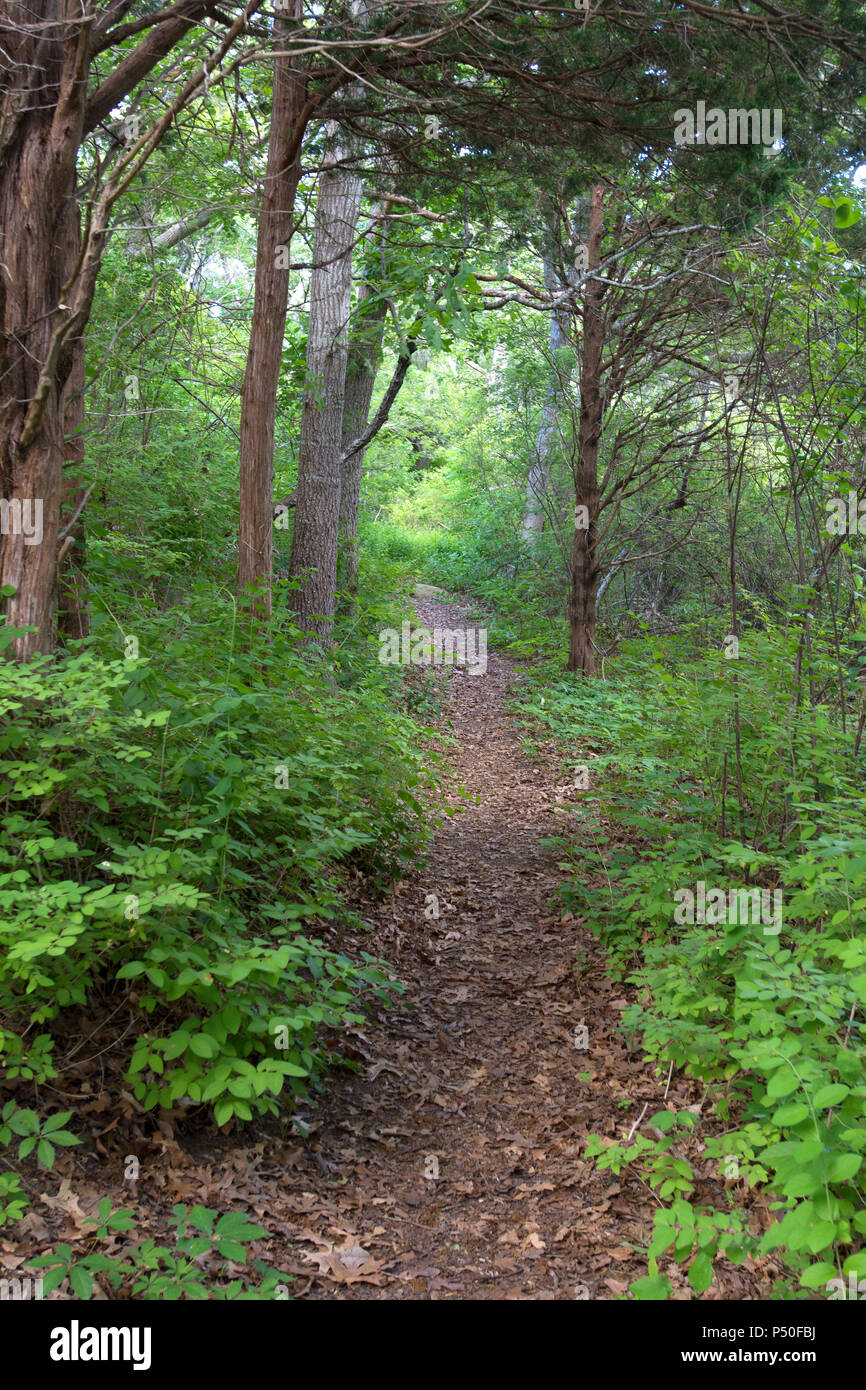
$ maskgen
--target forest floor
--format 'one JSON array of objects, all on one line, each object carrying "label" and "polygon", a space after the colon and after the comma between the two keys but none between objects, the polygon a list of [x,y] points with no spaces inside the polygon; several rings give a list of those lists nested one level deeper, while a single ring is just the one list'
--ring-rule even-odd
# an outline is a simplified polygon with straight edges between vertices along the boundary
[{"label": "forest floor", "polygon": [[[657,1196],[629,1170],[618,1179],[582,1156],[587,1133],[620,1138],[665,1105],[681,1108],[701,1100],[692,1083],[675,1075],[659,1077],[639,1053],[630,1053],[618,1023],[629,998],[606,972],[604,956],[591,932],[551,902],[564,874],[542,840],[561,834],[568,811],[561,754],[548,743],[531,754],[507,710],[508,692],[521,677],[507,661],[491,653],[483,677],[456,667],[442,671],[442,730],[453,737],[446,800],[460,809],[437,828],[424,863],[384,899],[373,899],[358,881],[352,904],[366,925],[328,928],[325,944],[382,956],[407,988],[391,1008],[375,1008],[365,1024],[336,1044],[359,1068],[332,1073],[322,1100],[302,1108],[305,1138],[191,1130],[181,1115],[145,1116],[128,1092],[112,1097],[99,1085],[79,1112],[92,1129],[93,1147],[65,1151],[30,1209],[0,1246],[0,1267],[7,1273],[60,1240],[86,1244],[91,1238],[87,1221],[102,1194],[139,1212],[139,1234],[161,1234],[174,1201],[244,1210],[269,1231],[259,1253],[292,1277],[289,1296],[300,1299],[613,1299],[643,1274]],[[761,1298],[769,1273],[728,1266],[704,1298]],[[460,610],[424,597],[416,602],[419,624],[453,629],[466,621]],[[677,1298],[693,1297],[683,1267],[663,1259]],[[123,1181],[129,1152],[141,1160],[138,1182]],[[708,1170],[701,1180],[719,1190]]]}]

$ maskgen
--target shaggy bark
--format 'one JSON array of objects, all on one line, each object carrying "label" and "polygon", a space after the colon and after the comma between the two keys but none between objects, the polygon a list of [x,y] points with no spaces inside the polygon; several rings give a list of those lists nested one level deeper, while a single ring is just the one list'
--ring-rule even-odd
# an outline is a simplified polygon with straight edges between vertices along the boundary
[{"label": "shaggy bark", "polygon": [[[289,280],[289,248],[293,229],[294,205],[301,170],[299,129],[305,102],[304,84],[285,57],[275,58],[273,96],[267,167],[258,227],[253,319],[242,393],[239,466],[240,482],[238,548],[238,594],[254,586],[256,612],[270,614],[273,549],[273,487],[275,412],[287,311]],[[300,13],[300,0],[294,0],[292,18]]]},{"label": "shaggy bark", "polygon": [[57,625],[58,633],[73,639],[87,637],[90,628],[85,567],[85,533],[83,513],[88,496],[81,471],[85,456],[83,434],[85,414],[85,352],[83,339],[79,338],[72,344],[73,362],[67,386],[64,416],[64,463],[62,483],[60,543],[58,553],[58,586]]},{"label": "shaggy bark", "polygon": [[343,422],[348,354],[348,330],[352,277],[352,251],[360,209],[362,187],[360,179],[350,171],[336,166],[345,152],[335,147],[320,175],[314,230],[314,251],[306,361],[307,385],[303,399],[294,526],[289,575],[300,582],[291,599],[301,628],[325,643],[329,640],[335,605],[343,443]]},{"label": "shaggy bark", "polygon": [[366,428],[377,372],[381,361],[386,309],[385,301],[380,297],[371,309],[364,312],[364,307],[374,292],[374,286],[367,282],[361,288],[357,309],[356,326],[350,337],[346,374],[342,430],[342,469],[339,522],[339,532],[343,547],[344,571],[343,578],[346,587],[351,594],[357,593],[359,556],[357,536],[360,494],[365,448],[350,449]]},{"label": "shaggy bark", "polygon": [[[531,542],[544,528],[546,518],[545,501],[547,494],[553,448],[564,385],[562,368],[556,357],[557,352],[567,345],[567,329],[569,309],[563,308],[551,311],[549,338],[550,364],[545,395],[538,424],[532,461],[528,472],[525,507],[522,528],[523,537]],[[555,267],[553,251],[549,248],[545,255],[543,265],[545,286],[553,293],[563,288]]]},{"label": "shaggy bark", "polygon": [[[135,153],[122,154],[91,201],[83,236],[76,194],[76,163],[82,142],[215,4],[182,1],[125,27],[122,22],[128,6],[114,3],[99,9],[52,0],[6,0],[2,51],[4,78],[0,93],[0,495],[4,502],[0,532],[0,584],[15,591],[4,599],[7,626],[35,629],[12,640],[8,654],[19,660],[53,648],[64,455],[64,419],[78,347],[89,317],[112,207],[202,79],[196,74],[187,81]],[[116,65],[90,93],[88,82],[96,56],[153,25],[134,47],[118,52]],[[219,51],[224,54],[245,27],[241,16],[230,27]],[[42,516],[38,534],[19,520],[25,510]]]},{"label": "shaggy bark", "polygon": [[[67,26],[55,0],[30,0],[30,5],[11,5],[7,19],[22,26],[44,24],[44,35],[18,34],[12,48],[17,64],[1,105],[5,124],[0,189],[0,495],[14,505],[0,533],[0,582],[17,590],[6,602],[7,623],[14,627],[32,626],[36,630],[13,641],[9,651],[18,660],[53,647],[58,535],[62,484],[64,389],[73,365],[73,351],[63,332],[66,317],[65,286],[77,260],[80,238],[77,203],[74,196],[77,152],[84,132],[88,25]],[[15,503],[42,510],[41,537],[27,536],[15,519]],[[29,81],[39,81],[40,102],[25,101]]]},{"label": "shaggy bark", "polygon": [[[597,548],[600,493],[598,478],[598,458],[603,416],[603,400],[601,379],[604,330],[602,307],[604,284],[591,278],[585,285],[584,293],[578,446],[575,489],[576,514],[571,556],[569,610],[570,635],[568,669],[594,675],[598,572]],[[596,184],[591,191],[588,246],[588,262],[590,270],[599,264],[601,257],[604,189]]]}]

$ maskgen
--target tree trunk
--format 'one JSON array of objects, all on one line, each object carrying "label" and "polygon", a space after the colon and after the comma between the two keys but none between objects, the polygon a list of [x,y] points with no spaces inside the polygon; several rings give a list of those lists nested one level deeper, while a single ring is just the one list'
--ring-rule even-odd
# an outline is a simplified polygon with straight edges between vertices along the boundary
[{"label": "tree trunk", "polygon": [[291,595],[300,626],[326,644],[330,636],[335,603],[341,483],[341,467],[352,272],[352,250],[360,209],[362,182],[350,171],[333,167],[342,152],[335,150],[320,175],[315,219],[314,248],[306,361],[307,383],[303,401],[299,455],[297,496],[289,575],[301,583]]},{"label": "tree trunk", "polygon": [[[544,400],[538,425],[533,457],[528,474],[525,507],[522,528],[523,537],[531,543],[544,529],[546,517],[544,502],[547,494],[553,447],[563,390],[562,368],[555,354],[567,344],[568,309],[560,309],[551,311],[549,339],[550,365]],[[543,264],[545,285],[552,293],[563,288],[555,269],[553,248],[549,247],[545,255]]]},{"label": "tree trunk", "polygon": [[[203,79],[195,71],[164,111],[139,153],[119,160],[89,204],[86,238],[82,238],[75,188],[77,160],[81,143],[215,5],[209,0],[179,0],[158,13],[134,47],[117,47],[132,35],[121,22],[129,5],[70,5],[58,0],[5,0],[2,50],[3,81],[0,85],[0,499],[0,584],[16,591],[4,600],[7,627],[36,629],[12,641],[8,654],[20,660],[53,647],[61,499],[65,400],[76,348],[88,321],[112,206]],[[222,56],[245,29],[246,16],[240,15],[217,46]],[[98,54],[100,71],[95,89],[88,93],[88,83]]]},{"label": "tree trunk", "polygon": [[339,531],[343,549],[343,581],[350,594],[357,594],[359,557],[357,537],[360,491],[365,450],[360,449],[347,456],[346,451],[366,428],[377,372],[381,361],[386,309],[385,301],[380,297],[372,309],[364,313],[364,307],[374,292],[374,282],[367,281],[361,286],[356,312],[356,325],[350,337],[345,384],[341,448],[343,453],[339,521]]},{"label": "tree trunk", "polygon": [[0,494],[7,502],[0,527],[0,584],[17,590],[5,603],[7,626],[36,628],[13,641],[7,651],[16,660],[53,647],[57,552],[63,460],[63,393],[72,365],[72,351],[60,332],[66,316],[65,285],[78,257],[80,233],[74,190],[77,152],[84,126],[84,88],[69,81],[69,54],[84,37],[59,24],[56,4],[37,0],[19,17],[35,30],[40,19],[45,27],[37,52],[18,55],[34,64],[27,87],[38,83],[39,98],[23,116],[17,103],[25,98],[19,85],[6,94],[0,109],[9,126],[0,175]]},{"label": "tree trunk", "polygon": [[[604,327],[602,308],[605,286],[597,280],[588,280],[584,291],[578,456],[575,483],[576,509],[571,561],[569,612],[570,632],[568,670],[595,674],[595,639],[598,575],[597,550],[599,509],[598,457],[603,415],[601,380]],[[588,263],[590,270],[599,264],[601,257],[604,188],[597,184],[591,191],[588,245]]]},{"label": "tree trunk", "polygon": [[[239,462],[240,484],[238,550],[238,590],[241,598],[248,586],[256,586],[255,610],[263,616],[270,615],[273,547],[273,494],[275,414],[287,310],[289,279],[289,249],[292,235],[295,198],[301,171],[299,129],[305,98],[305,84],[290,68],[291,59],[278,56],[275,60],[268,158],[258,229],[253,318],[242,395]],[[300,15],[300,0],[294,0],[291,19]],[[274,25],[286,27],[278,18]]]},{"label": "tree trunk", "polygon": [[58,555],[58,586],[57,625],[58,633],[73,639],[85,638],[89,632],[89,615],[86,578],[84,569],[85,537],[83,510],[87,498],[80,468],[84,460],[83,430],[85,414],[84,395],[85,373],[85,351],[83,338],[79,337],[72,343],[73,363],[67,386],[64,414],[64,429],[65,435],[61,509],[61,537]]}]

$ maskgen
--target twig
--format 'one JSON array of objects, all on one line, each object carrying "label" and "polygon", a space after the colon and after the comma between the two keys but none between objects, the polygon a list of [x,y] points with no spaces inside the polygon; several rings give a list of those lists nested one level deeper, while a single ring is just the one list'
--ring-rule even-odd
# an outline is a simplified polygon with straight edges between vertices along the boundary
[{"label": "twig", "polygon": [[625,1141],[627,1144],[631,1139],[639,1126],[648,1108],[648,1102],[644,1104],[643,1109],[633,1125]]},{"label": "twig", "polygon": [[672,1076],[673,1064],[673,1060],[671,1060],[668,1077],[663,1099],[666,1100],[668,1095],[669,1088]]},{"label": "twig", "polygon": [[58,536],[59,541],[64,541],[71,531],[79,517],[95,486],[93,482],[87,489],[77,506],[71,518],[67,524],[60,532]]}]

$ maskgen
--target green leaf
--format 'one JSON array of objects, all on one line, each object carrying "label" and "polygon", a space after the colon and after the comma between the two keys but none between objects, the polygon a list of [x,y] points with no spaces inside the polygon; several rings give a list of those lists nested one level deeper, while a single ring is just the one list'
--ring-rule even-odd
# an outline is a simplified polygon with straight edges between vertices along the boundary
[{"label": "green leaf", "polygon": [[113,1213],[109,1219],[109,1225],[112,1229],[124,1231],[125,1230],[134,1230],[136,1227],[136,1213],[131,1209],[124,1209]]},{"label": "green leaf", "polygon": [[246,1260],[246,1252],[243,1246],[230,1240],[220,1241],[217,1242],[217,1249],[224,1258],[231,1260],[237,1263],[244,1263]]},{"label": "green leaf", "polygon": [[844,229],[854,226],[860,219],[860,213],[856,206],[848,198],[840,197],[836,202],[834,217],[835,228]]},{"label": "green leaf", "polygon": [[829,1164],[828,1173],[829,1180],[836,1182],[849,1180],[861,1168],[863,1160],[861,1155],[854,1153],[842,1153],[834,1156]]},{"label": "green leaf", "polygon": [[648,1127],[654,1127],[664,1132],[670,1129],[676,1122],[677,1117],[675,1113],[667,1110],[663,1110],[653,1115],[646,1123]]},{"label": "green leaf", "polygon": [[669,1297],[672,1287],[670,1279],[665,1276],[653,1275],[647,1275],[631,1283],[629,1290],[635,1299],[639,1301],[664,1301]]},{"label": "green leaf", "polygon": [[63,1127],[71,1117],[72,1111],[61,1112],[49,1117],[42,1126],[42,1133],[47,1134]]},{"label": "green leaf", "polygon": [[700,1252],[691,1263],[688,1274],[689,1281],[695,1291],[701,1293],[710,1287],[713,1275],[712,1261],[706,1253]]},{"label": "green leaf", "polygon": [[767,1090],[768,1097],[772,1099],[780,1099],[798,1089],[801,1080],[787,1065],[775,1072],[768,1083]]},{"label": "green leaf", "polygon": [[837,1275],[836,1267],[827,1261],[811,1266],[800,1275],[800,1285],[807,1288],[818,1288],[824,1285]]},{"label": "green leaf", "polygon": [[163,1050],[165,1060],[174,1060],[182,1055],[190,1045],[190,1034],[181,1028],[173,1033],[167,1040]]},{"label": "green leaf", "polygon": [[210,1236],[213,1230],[215,1213],[213,1210],[197,1205],[192,1207],[188,1214],[187,1219],[191,1225],[205,1234]]},{"label": "green leaf", "polygon": [[65,1266],[59,1266],[49,1270],[43,1277],[42,1282],[43,1296],[51,1292],[60,1286],[66,1277],[66,1270]]},{"label": "green leaf", "polygon": [[90,1274],[78,1264],[71,1268],[69,1275],[70,1285],[73,1293],[80,1299],[89,1301],[93,1288],[93,1280]]},{"label": "green leaf", "polygon": [[812,1196],[824,1190],[824,1183],[821,1173],[812,1168],[796,1174],[785,1182],[785,1196],[798,1197]]},{"label": "green leaf", "polygon": [[839,1104],[850,1092],[850,1088],[846,1085],[839,1083],[833,1083],[820,1088],[813,1098],[813,1104],[815,1108],[820,1109],[833,1107]]},{"label": "green leaf", "polygon": [[214,1114],[217,1125],[221,1126],[230,1120],[234,1114],[234,1104],[232,1100],[226,1099],[221,1099],[214,1105]]},{"label": "green leaf", "polygon": [[835,1238],[836,1230],[836,1222],[824,1220],[817,1223],[810,1231],[807,1238],[807,1247],[814,1255],[832,1244]]},{"label": "green leaf", "polygon": [[266,1230],[257,1224],[250,1222],[243,1212],[229,1212],[220,1217],[216,1227],[216,1234],[221,1237],[225,1236],[237,1240],[244,1239],[249,1241],[259,1239],[267,1234]]},{"label": "green leaf", "polygon": [[773,1123],[781,1127],[789,1127],[800,1123],[810,1116],[809,1106],[801,1102],[793,1102],[777,1108],[772,1117]]},{"label": "green leaf", "polygon": [[20,1109],[11,1115],[7,1122],[13,1133],[20,1135],[32,1135],[37,1133],[39,1129],[39,1122],[38,1117],[34,1111],[27,1109]]}]

